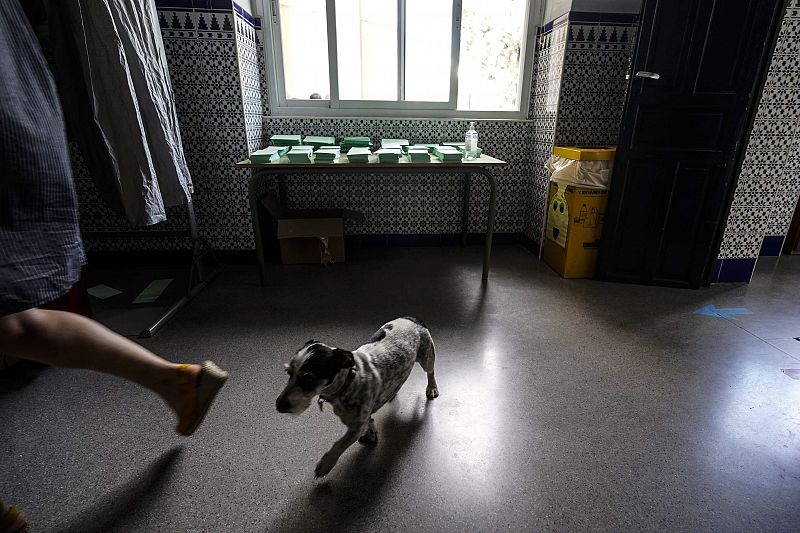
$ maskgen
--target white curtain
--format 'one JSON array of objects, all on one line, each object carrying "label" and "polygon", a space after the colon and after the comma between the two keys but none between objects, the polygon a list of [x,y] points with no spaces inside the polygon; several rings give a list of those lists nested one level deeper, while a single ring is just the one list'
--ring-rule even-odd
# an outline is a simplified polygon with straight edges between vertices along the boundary
[{"label": "white curtain", "polygon": [[[154,0],[48,0],[48,10],[60,91],[82,95],[80,99],[63,95],[65,108],[75,104],[81,109],[66,109],[70,132],[93,142],[79,142],[82,151],[103,150],[103,157],[87,157],[92,175],[100,190],[117,192],[119,201],[114,201],[134,226],[150,225],[166,220],[165,207],[187,203],[191,199],[192,183],[184,155],[167,64]],[[91,168],[91,162],[104,159],[111,162],[99,168]]]}]

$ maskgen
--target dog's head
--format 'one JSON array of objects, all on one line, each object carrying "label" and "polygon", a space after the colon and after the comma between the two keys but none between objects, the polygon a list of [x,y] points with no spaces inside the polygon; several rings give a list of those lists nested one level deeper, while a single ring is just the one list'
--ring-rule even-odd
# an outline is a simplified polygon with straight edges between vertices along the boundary
[{"label": "dog's head", "polygon": [[299,350],[289,363],[285,365],[285,369],[289,376],[288,383],[276,401],[276,407],[279,412],[284,413],[300,414],[310,406],[312,399],[334,380],[336,376],[342,369],[351,368],[355,365],[353,354],[348,351],[328,346],[316,340],[310,340]]}]

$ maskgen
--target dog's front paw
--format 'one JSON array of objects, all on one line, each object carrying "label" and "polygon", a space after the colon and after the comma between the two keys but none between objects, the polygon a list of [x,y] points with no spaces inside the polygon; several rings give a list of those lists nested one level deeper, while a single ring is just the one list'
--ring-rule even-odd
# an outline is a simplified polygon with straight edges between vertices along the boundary
[{"label": "dog's front paw", "polygon": [[317,464],[315,470],[315,479],[322,477],[328,474],[336,464],[338,460],[338,456],[330,452],[326,452]]},{"label": "dog's front paw", "polygon": [[437,387],[432,387],[430,386],[426,388],[426,394],[427,398],[431,400],[436,398],[439,396],[439,392]]}]

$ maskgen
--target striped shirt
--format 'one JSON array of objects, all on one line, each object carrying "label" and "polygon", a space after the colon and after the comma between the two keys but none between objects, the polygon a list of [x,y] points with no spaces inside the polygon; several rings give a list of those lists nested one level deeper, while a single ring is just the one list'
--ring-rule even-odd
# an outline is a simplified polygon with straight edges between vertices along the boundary
[{"label": "striped shirt", "polygon": [[85,259],[79,231],[77,206],[68,153],[64,123],[53,80],[34,34],[17,1],[0,1],[0,317],[38,306],[65,294],[78,279]]}]

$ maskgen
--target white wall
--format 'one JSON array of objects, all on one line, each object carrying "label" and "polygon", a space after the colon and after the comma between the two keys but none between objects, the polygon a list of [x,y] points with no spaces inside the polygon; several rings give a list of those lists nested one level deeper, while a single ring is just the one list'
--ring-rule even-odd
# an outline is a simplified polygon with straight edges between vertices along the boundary
[{"label": "white wall", "polygon": [[553,20],[563,14],[572,9],[573,0],[546,0],[544,19],[545,23]]}]

